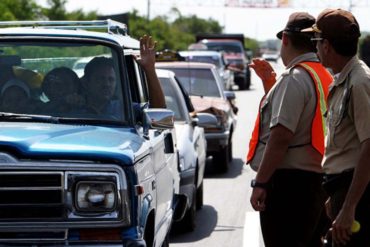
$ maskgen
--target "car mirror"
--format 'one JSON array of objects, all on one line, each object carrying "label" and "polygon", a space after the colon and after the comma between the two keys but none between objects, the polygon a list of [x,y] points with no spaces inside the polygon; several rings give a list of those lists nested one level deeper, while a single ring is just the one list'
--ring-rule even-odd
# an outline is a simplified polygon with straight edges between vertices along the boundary
[{"label": "car mirror", "polygon": [[172,110],[159,108],[153,108],[149,109],[144,109],[145,119],[146,119],[146,123],[150,129],[159,129],[161,130],[166,129],[170,129],[174,127],[174,113]]},{"label": "car mirror", "polygon": [[197,124],[199,127],[208,128],[217,128],[218,126],[218,122],[217,118],[213,115],[208,113],[197,113],[195,118],[197,119]]}]

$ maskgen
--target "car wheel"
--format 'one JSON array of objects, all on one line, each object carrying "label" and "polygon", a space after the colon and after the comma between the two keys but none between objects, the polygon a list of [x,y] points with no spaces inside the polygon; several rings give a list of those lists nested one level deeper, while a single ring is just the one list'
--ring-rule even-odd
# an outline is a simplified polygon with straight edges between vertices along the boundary
[{"label": "car wheel", "polygon": [[202,181],[198,189],[197,188],[196,197],[196,209],[199,210],[203,207],[203,181]]},{"label": "car wheel", "polygon": [[245,80],[241,78],[237,81],[238,87],[239,85],[239,90],[245,90],[246,88],[246,80]]},{"label": "car wheel", "polygon": [[251,78],[249,74],[246,78],[245,85],[245,89],[248,90],[250,89],[251,82]]},{"label": "car wheel", "polygon": [[192,203],[190,207],[186,212],[185,216],[184,217],[179,223],[182,227],[182,229],[186,232],[191,232],[195,230],[196,224],[195,220],[196,218],[196,196],[196,189],[193,194],[193,199]]},{"label": "car wheel", "polygon": [[225,173],[228,171],[229,155],[229,146],[225,146],[220,149],[219,152],[215,153],[214,157],[213,158],[213,164],[217,167],[220,172]]},{"label": "car wheel", "polygon": [[233,159],[232,144],[232,133],[231,131],[230,136],[228,147],[228,159],[230,163]]}]

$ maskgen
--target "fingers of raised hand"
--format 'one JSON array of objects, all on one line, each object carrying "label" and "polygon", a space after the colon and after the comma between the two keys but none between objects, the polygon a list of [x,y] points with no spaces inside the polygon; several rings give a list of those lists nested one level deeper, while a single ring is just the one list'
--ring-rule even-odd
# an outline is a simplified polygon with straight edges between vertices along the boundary
[{"label": "fingers of raised hand", "polygon": [[332,237],[334,241],[335,242],[339,244],[344,244],[350,240],[351,232],[350,228],[349,227],[345,227],[341,226],[335,224],[335,221],[333,224],[332,233]]}]

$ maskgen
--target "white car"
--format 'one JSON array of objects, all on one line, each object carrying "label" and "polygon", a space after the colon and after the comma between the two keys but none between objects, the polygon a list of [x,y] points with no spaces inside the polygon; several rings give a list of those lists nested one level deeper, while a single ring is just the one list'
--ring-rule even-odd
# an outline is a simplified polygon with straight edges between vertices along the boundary
[{"label": "white car", "polygon": [[173,71],[181,84],[189,94],[193,105],[197,113],[209,113],[217,118],[217,124],[213,126],[205,127],[205,134],[207,142],[207,154],[213,156],[213,161],[215,168],[221,172],[227,172],[229,163],[233,159],[232,150],[232,136],[237,123],[237,116],[236,118],[237,108],[235,105],[235,93],[231,91],[223,91],[222,80],[216,70],[215,64],[203,63],[179,61],[180,62],[156,62],[156,68],[164,69]]},{"label": "white car", "polygon": [[207,113],[199,113],[195,116],[193,107],[189,97],[175,77],[174,72],[167,70],[157,70],[157,74],[160,80],[165,96],[167,108],[174,112],[175,120],[175,128],[177,145],[179,156],[180,182],[180,194],[186,194],[189,202],[185,216],[179,223],[184,230],[191,231],[195,229],[195,221],[196,209],[200,209],[203,205],[203,181],[206,159],[206,149],[207,145],[203,126],[211,124],[216,125],[218,120],[212,115]]}]

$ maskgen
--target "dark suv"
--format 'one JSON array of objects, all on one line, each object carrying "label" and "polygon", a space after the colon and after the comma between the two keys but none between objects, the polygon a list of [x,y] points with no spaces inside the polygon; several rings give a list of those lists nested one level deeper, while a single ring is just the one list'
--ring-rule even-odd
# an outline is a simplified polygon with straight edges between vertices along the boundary
[{"label": "dark suv", "polygon": [[[148,109],[147,78],[133,57],[139,54],[139,42],[127,35],[125,24],[109,21],[99,21],[65,22],[61,21],[43,22],[24,21],[16,22],[0,22],[0,26],[8,26],[0,29],[0,69],[1,73],[0,134],[0,245],[25,246],[169,246],[168,233],[174,217],[181,218],[187,203],[186,197],[178,195],[179,189],[178,159],[173,136],[173,112],[166,109]],[[58,68],[73,74],[73,65],[80,59],[104,56],[111,59],[115,75],[105,78],[94,78],[100,80],[114,80],[116,84],[109,111],[99,111],[82,98],[91,92],[84,87],[72,87],[74,91],[66,93],[70,81],[47,74]],[[51,99],[49,94],[45,95],[45,78],[62,86],[57,90],[65,92],[63,103],[47,107]],[[84,77],[78,78],[73,83],[88,83]],[[4,100],[5,94],[8,99],[13,93],[17,95],[16,100]],[[92,28],[96,28],[105,32],[86,31]],[[108,89],[104,88],[97,93],[106,94]]]}]

